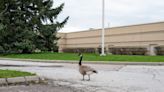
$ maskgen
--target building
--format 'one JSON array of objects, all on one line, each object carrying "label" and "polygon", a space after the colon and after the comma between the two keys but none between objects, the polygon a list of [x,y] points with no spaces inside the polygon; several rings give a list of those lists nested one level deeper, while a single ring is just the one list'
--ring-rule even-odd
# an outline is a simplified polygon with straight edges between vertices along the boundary
[{"label": "building", "polygon": [[[154,55],[158,54],[159,55],[163,55],[164,53],[164,22],[155,22],[157,23],[142,24],[126,26],[117,27],[107,28],[105,30],[105,49],[106,53],[121,54],[141,55]],[[61,33],[58,34],[59,37],[61,37],[58,43],[59,48],[59,52],[87,52],[94,53],[92,52],[100,53],[101,41],[101,29],[92,29],[88,30],[79,32]]]}]

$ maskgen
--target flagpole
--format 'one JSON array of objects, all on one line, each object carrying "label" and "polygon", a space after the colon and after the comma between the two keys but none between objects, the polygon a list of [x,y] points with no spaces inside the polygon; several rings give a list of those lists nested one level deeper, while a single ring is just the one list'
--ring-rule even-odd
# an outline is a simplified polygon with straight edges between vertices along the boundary
[{"label": "flagpole", "polygon": [[104,45],[105,43],[104,39],[105,40],[104,34],[105,36],[105,30],[104,26],[105,22],[104,24],[105,20],[105,0],[102,0],[102,32],[101,36],[102,34],[101,41],[101,55],[99,56],[105,56],[106,55],[104,51],[105,47]]}]

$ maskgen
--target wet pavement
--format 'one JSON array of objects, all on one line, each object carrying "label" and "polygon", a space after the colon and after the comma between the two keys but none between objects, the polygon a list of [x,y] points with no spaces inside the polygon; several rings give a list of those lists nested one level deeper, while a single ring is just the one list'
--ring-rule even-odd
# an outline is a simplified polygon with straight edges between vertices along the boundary
[{"label": "wet pavement", "polygon": [[[59,89],[58,90],[57,92],[65,92],[64,90],[68,90],[66,92],[117,92],[164,92],[164,66],[154,66],[134,65],[112,65],[106,64],[108,65],[102,64],[87,64],[90,66],[94,68],[98,71],[98,74],[95,74],[91,75],[91,81],[81,81],[82,77],[79,73],[77,64],[61,63],[44,63],[38,62],[40,63],[34,62],[24,62],[18,61],[4,60],[0,60],[0,69],[12,69],[26,71],[36,73],[41,76],[48,78],[52,80],[52,81],[53,82],[46,86],[46,87],[50,90],[44,92],[52,92],[56,92],[55,89]],[[26,90],[30,87],[17,87],[25,91],[18,91],[10,90],[10,88],[5,88],[9,90],[11,91],[5,91],[8,92],[43,92],[45,91],[41,91],[37,90],[34,91]],[[3,89],[1,86],[0,90],[0,92],[4,92],[2,91],[1,90]],[[32,89],[36,89],[34,85],[34,88],[30,88]],[[87,75],[86,78],[87,80]],[[42,86],[44,85],[39,85]],[[37,85],[36,88],[38,87]],[[53,90],[55,91],[50,91]]]}]

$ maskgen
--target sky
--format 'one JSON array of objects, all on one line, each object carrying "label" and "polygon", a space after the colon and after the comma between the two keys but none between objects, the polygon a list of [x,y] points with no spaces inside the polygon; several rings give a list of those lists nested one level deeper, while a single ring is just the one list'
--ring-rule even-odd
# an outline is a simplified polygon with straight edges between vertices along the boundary
[{"label": "sky", "polygon": [[[113,27],[130,25],[139,24],[149,23],[158,22],[164,21],[164,0],[105,0],[105,27]],[[54,0],[54,4],[53,6],[54,8],[58,6],[62,3],[65,3],[64,9],[58,17],[57,21],[61,21],[68,16],[70,17],[67,23],[64,28],[63,28],[58,32],[71,32],[87,30],[91,28],[96,29],[103,27],[102,26],[102,0]]]}]

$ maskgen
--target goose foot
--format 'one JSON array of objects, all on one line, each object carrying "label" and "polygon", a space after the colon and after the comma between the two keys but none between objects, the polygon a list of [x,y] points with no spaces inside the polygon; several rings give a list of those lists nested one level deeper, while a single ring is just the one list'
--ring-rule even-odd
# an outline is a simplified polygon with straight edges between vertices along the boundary
[{"label": "goose foot", "polygon": [[90,81],[90,79],[86,80],[89,81]]},{"label": "goose foot", "polygon": [[86,81],[83,79],[81,79],[81,81]]}]

